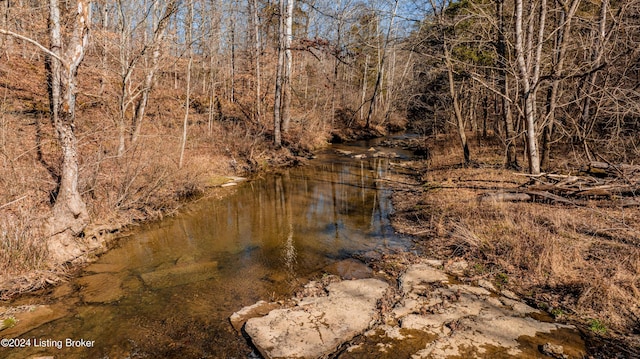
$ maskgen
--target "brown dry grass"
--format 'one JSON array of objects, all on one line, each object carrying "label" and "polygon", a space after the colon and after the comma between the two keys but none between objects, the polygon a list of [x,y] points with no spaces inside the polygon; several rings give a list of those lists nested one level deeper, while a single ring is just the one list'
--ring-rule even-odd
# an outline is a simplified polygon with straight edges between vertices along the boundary
[{"label": "brown dry grass", "polygon": [[636,207],[627,208],[603,206],[595,200],[587,206],[571,206],[546,203],[481,202],[477,199],[484,193],[516,188],[528,182],[526,177],[501,168],[500,146],[490,142],[475,151],[476,165],[469,167],[460,166],[461,156],[454,139],[440,138],[431,142],[433,152],[429,163],[417,162],[412,165],[423,173],[421,190],[417,192],[407,191],[397,192],[395,196],[396,212],[394,222],[401,231],[420,235],[420,246],[426,254],[445,258],[462,257],[470,262],[469,278],[487,278],[499,285],[507,285],[539,306],[555,314],[572,313],[585,323],[593,317],[625,335],[638,330],[640,322],[640,210]]}]

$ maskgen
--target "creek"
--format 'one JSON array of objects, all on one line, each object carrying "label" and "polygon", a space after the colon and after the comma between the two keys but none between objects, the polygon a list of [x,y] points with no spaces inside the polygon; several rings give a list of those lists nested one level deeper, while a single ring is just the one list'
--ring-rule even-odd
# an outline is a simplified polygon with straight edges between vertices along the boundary
[{"label": "creek", "polygon": [[[411,240],[394,233],[388,217],[392,210],[390,191],[380,179],[397,168],[394,163],[410,157],[411,153],[395,149],[382,149],[386,153],[396,152],[400,158],[391,159],[374,156],[368,149],[373,146],[380,150],[378,139],[346,145],[334,145],[320,153],[306,165],[265,175],[228,189],[233,192],[221,199],[200,199],[191,204],[179,215],[144,227],[125,238],[69,282],[49,292],[46,298],[63,313],[60,318],[35,328],[20,337],[45,345],[16,349],[2,349],[8,358],[47,356],[70,358],[116,358],[135,357],[164,358],[246,358],[254,355],[246,340],[231,327],[228,318],[234,311],[260,300],[276,300],[286,298],[309,279],[320,274],[330,265],[358,254],[401,250],[410,247]],[[66,340],[91,342],[91,347],[66,345]],[[47,343],[63,342],[62,348]],[[358,154],[364,154],[367,158],[353,158]]]}]

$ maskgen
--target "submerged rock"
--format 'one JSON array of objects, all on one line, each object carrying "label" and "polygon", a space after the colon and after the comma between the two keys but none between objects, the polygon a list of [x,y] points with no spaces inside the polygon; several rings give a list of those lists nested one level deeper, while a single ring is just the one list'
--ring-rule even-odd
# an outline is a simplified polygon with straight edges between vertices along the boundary
[{"label": "submerged rock", "polygon": [[109,303],[120,300],[124,295],[125,293],[121,286],[122,280],[113,274],[106,273],[102,273],[78,278],[77,283],[83,287],[80,292],[83,301],[87,303]]},{"label": "submerged rock", "polygon": [[377,279],[360,279],[329,284],[327,288],[329,295],[324,297],[305,297],[293,308],[274,310],[264,317],[249,319],[245,326],[245,330],[262,355],[266,358],[318,358],[332,353],[341,345],[370,328],[378,317],[376,305],[378,300],[382,298],[389,285]]},{"label": "submerged rock", "polygon": [[341,155],[345,156],[349,156],[354,152],[352,151],[338,149],[336,149],[336,152]]},{"label": "submerged rock", "polygon": [[324,271],[330,274],[336,275],[344,279],[360,279],[371,278],[373,275],[373,270],[364,263],[358,260],[354,259],[347,259],[334,263],[324,268]]},{"label": "submerged rock", "polygon": [[141,274],[141,278],[145,285],[154,288],[164,288],[184,285],[204,280],[210,279],[216,276],[218,272],[218,262],[215,261],[211,262],[197,263],[181,265],[177,265],[151,272]]}]

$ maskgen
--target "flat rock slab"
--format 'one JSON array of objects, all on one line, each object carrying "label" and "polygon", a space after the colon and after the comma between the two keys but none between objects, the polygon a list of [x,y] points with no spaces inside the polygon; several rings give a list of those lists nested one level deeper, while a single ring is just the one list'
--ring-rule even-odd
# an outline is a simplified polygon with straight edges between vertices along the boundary
[{"label": "flat rock slab", "polygon": [[245,330],[262,355],[267,359],[280,358],[318,358],[332,353],[341,345],[367,330],[374,323],[378,316],[377,309],[377,301],[382,298],[389,287],[387,283],[379,280],[371,279],[349,280],[330,284],[327,288],[329,295],[324,297],[305,297],[293,308],[274,310],[264,317],[250,319],[246,322]]},{"label": "flat rock slab", "polygon": [[204,280],[210,279],[218,275],[218,264],[217,260],[212,262],[196,263],[173,266],[159,270],[142,274],[141,273],[141,278],[145,285],[156,289],[172,287],[184,285]]},{"label": "flat rock slab", "polygon": [[444,283],[448,282],[448,277],[446,273],[438,269],[437,269],[426,263],[419,263],[413,265],[404,273],[400,279],[400,285],[403,293],[408,294],[423,287],[423,284]]},{"label": "flat rock slab", "polygon": [[[447,283],[445,271],[431,266],[425,260],[409,267],[400,279],[402,297],[393,310],[395,317],[400,323],[400,328],[407,330],[418,330],[432,335],[435,339],[413,354],[411,358],[446,358],[453,357],[476,358],[505,357],[523,358],[540,357],[542,353],[538,349],[544,344],[562,349],[568,358],[582,358],[584,354],[584,343],[575,327],[556,323],[540,322],[529,315],[540,312],[517,299],[516,294],[509,292],[496,295],[494,286],[486,281],[478,283],[482,286]],[[375,357],[380,356],[376,348],[371,355]],[[403,346],[401,339],[396,345]]]}]

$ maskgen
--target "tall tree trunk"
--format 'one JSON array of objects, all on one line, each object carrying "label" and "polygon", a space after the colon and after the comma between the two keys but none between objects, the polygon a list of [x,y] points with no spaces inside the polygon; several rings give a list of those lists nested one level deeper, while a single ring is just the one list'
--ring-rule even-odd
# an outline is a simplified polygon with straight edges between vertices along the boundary
[{"label": "tall tree trunk", "polygon": [[[52,214],[47,223],[48,233],[51,237],[48,243],[49,254],[54,260],[65,261],[73,258],[80,254],[79,246],[69,237],[78,235],[83,231],[89,221],[88,211],[78,189],[79,172],[77,142],[74,130],[76,94],[76,84],[77,70],[83,59],[88,42],[91,17],[91,10],[89,1],[78,0],[73,16],[73,30],[66,48],[66,53],[62,53],[63,44],[62,40],[60,11],[58,0],[49,0],[49,30],[51,51],[57,57],[49,57],[48,75],[51,116],[62,152],[62,161],[58,187]],[[63,63],[58,59],[64,59]]]},{"label": "tall tree trunk", "polygon": [[367,115],[365,127],[370,128],[373,112],[381,84],[383,72],[384,64],[386,56],[386,50],[389,42],[391,30],[392,30],[394,21],[397,11],[399,1],[395,0],[394,10],[392,12],[388,30],[385,38],[382,50],[382,54],[379,62],[380,62],[376,81],[371,98],[370,103],[369,110]]},{"label": "tall tree trunk", "polygon": [[507,74],[506,67],[507,69],[506,48],[504,18],[504,0],[496,0],[496,14],[498,22],[498,39],[497,43],[498,61],[498,74],[499,78],[498,83],[501,97],[500,101],[505,132],[506,155],[505,168],[519,169],[515,144],[516,138],[510,100]]},{"label": "tall tree trunk", "polygon": [[[230,100],[233,104],[235,101],[235,87],[236,65],[236,41],[235,37],[236,27],[235,11],[232,9],[232,13],[230,19],[230,30],[231,52],[231,81],[230,96]],[[233,5],[238,4],[234,2]]]},{"label": "tall tree trunk", "polygon": [[592,69],[589,74],[584,88],[582,94],[583,96],[581,114],[578,129],[580,138],[586,154],[589,160],[593,161],[594,159],[588,145],[588,138],[591,131],[590,121],[592,116],[591,106],[592,102],[591,95],[595,86],[598,69],[602,63],[603,48],[606,38],[606,25],[609,0],[602,0],[601,5],[599,19],[598,33],[593,42],[594,43],[591,55]]},{"label": "tall tree trunk", "polygon": [[290,124],[290,110],[292,94],[291,78],[292,66],[292,53],[291,48],[293,32],[292,34],[293,18],[294,0],[287,0],[287,7],[285,21],[284,47],[285,57],[285,62],[283,78],[283,94],[282,119],[282,132],[286,134],[288,131]]},{"label": "tall tree trunk", "polygon": [[117,157],[123,156],[126,148],[125,138],[126,134],[127,111],[131,103],[129,90],[130,84],[130,80],[135,63],[130,60],[130,51],[129,40],[130,38],[128,16],[126,15],[123,2],[118,2],[119,32],[119,50],[120,72],[119,114],[116,120],[116,126],[118,133],[118,138]]},{"label": "tall tree trunk", "polygon": [[220,25],[221,21],[221,13],[217,11],[212,3],[210,9],[210,19],[212,19],[212,27],[211,32],[209,35],[209,83],[210,90],[209,99],[208,124],[208,135],[211,136],[213,132],[213,121],[219,119],[221,115],[220,106],[216,88],[216,75],[214,70],[215,58],[218,51],[222,28]]},{"label": "tall tree trunk", "polygon": [[548,90],[547,103],[546,124],[543,129],[541,163],[541,167],[545,168],[549,165],[550,159],[552,137],[555,121],[555,111],[557,106],[560,78],[564,69],[564,63],[567,47],[567,39],[570,34],[571,25],[573,17],[581,0],[573,0],[569,6],[566,2],[561,2],[561,9],[557,23],[557,31],[554,49],[552,72],[552,82]]},{"label": "tall tree trunk", "polygon": [[365,102],[366,98],[367,84],[367,77],[369,61],[369,56],[367,53],[365,56],[365,61],[363,70],[362,87],[362,94],[360,110],[360,120],[364,120],[364,109],[363,109]]},{"label": "tall tree trunk", "polygon": [[260,67],[261,49],[260,32],[260,28],[258,12],[258,0],[253,0],[253,15],[252,13],[254,32],[254,39],[255,61],[255,72],[256,82],[255,97],[256,119],[259,123],[261,116],[261,71]]},{"label": "tall tree trunk", "polygon": [[391,111],[393,107],[394,97],[395,92],[394,89],[395,84],[396,64],[396,47],[394,46],[391,51],[391,61],[388,72],[389,73],[388,80],[386,96],[385,115],[385,119],[389,119]]},{"label": "tall tree trunk", "polygon": [[333,66],[333,74],[331,96],[331,128],[333,129],[334,124],[336,115],[336,97],[339,67],[340,62],[339,60],[341,55],[339,51],[341,48],[342,35],[343,17],[343,13],[341,10],[342,4],[342,0],[337,0],[337,7],[340,12],[336,17],[338,21],[336,42]]},{"label": "tall tree trunk", "polygon": [[274,145],[279,148],[282,144],[282,119],[281,115],[283,96],[283,78],[285,62],[284,43],[285,42],[284,35],[284,10],[285,12],[284,0],[279,0],[280,18],[279,17],[278,46],[278,57],[276,69],[276,77],[274,103]]},{"label": "tall tree trunk", "polygon": [[457,128],[463,151],[464,161],[465,165],[470,164],[470,153],[467,139],[465,131],[465,124],[460,105],[457,90],[456,92],[453,71],[453,65],[451,62],[451,56],[446,41],[443,45],[445,62],[447,69],[449,92],[453,102],[454,111],[454,115],[456,119]]},{"label": "tall tree trunk", "polygon": [[185,114],[183,121],[183,127],[180,150],[179,163],[178,167],[183,168],[184,155],[187,139],[188,123],[190,106],[191,84],[191,71],[193,60],[192,42],[193,26],[193,16],[194,10],[193,1],[190,1],[188,6],[187,25],[185,43],[188,61],[186,76]]},{"label": "tall tree trunk", "polygon": [[[108,70],[107,61],[108,52],[107,39],[103,37],[103,43],[101,49],[101,68],[102,72],[101,74],[99,92],[98,91],[99,97],[103,95],[106,82],[106,75]],[[101,30],[105,36],[108,30],[109,7],[106,1],[102,4],[101,9]]]},{"label": "tall tree trunk", "polygon": [[[540,174],[540,160],[538,148],[538,144],[535,114],[535,91],[538,81],[541,57],[542,46],[544,39],[543,33],[546,16],[546,0],[541,0],[539,19],[539,33],[537,39],[535,59],[529,50],[525,53],[524,42],[525,34],[523,28],[523,0],[516,0],[515,20],[516,40],[515,50],[517,61],[519,75],[523,93],[526,136],[527,154],[529,162],[529,172],[532,174]],[[527,35],[531,42],[534,35],[530,26],[530,30]],[[529,69],[531,65],[534,69]]]}]

